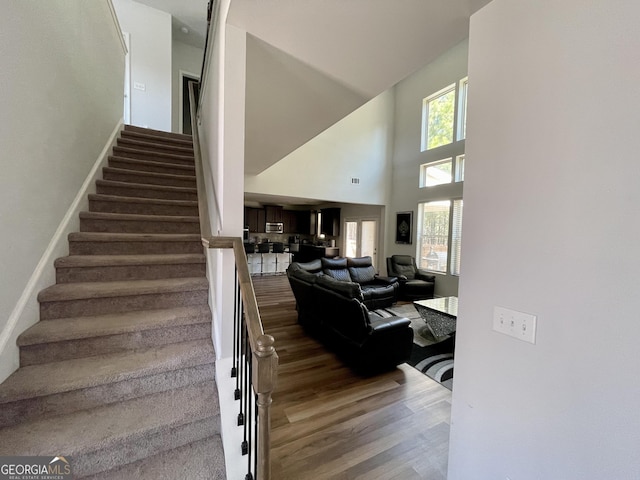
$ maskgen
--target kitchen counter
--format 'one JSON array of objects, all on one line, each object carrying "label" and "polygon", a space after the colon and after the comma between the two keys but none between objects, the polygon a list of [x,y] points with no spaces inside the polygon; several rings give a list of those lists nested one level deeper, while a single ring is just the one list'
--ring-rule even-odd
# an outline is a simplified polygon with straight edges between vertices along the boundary
[{"label": "kitchen counter", "polygon": [[294,258],[293,261],[302,263],[325,257],[328,258],[339,256],[339,247],[332,247],[318,246],[307,244],[301,244],[300,247],[299,252],[294,254]]}]

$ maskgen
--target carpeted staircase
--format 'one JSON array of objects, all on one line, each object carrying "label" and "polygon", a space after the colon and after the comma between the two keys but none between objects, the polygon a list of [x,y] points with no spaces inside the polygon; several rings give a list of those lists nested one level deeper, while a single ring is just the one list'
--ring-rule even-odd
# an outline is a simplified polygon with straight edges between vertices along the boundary
[{"label": "carpeted staircase", "polygon": [[80,213],[80,232],[69,235],[69,256],[56,260],[57,283],[39,293],[40,321],[19,337],[21,367],[0,386],[0,455],[61,455],[70,458],[76,478],[115,479],[226,479],[221,437],[217,390],[214,379],[215,356],[211,339],[211,315],[208,305],[208,289],[199,226],[195,172],[191,137],[126,126],[97,185],[97,193],[89,196],[90,211]]}]

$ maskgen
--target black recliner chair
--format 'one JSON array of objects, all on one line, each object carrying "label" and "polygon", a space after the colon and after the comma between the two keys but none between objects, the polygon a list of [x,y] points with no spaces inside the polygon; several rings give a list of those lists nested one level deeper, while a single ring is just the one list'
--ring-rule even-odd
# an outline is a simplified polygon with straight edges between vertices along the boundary
[{"label": "black recliner chair", "polygon": [[414,257],[407,255],[393,255],[387,258],[387,271],[389,276],[397,277],[400,286],[399,293],[400,298],[406,300],[413,300],[430,299],[434,297],[435,280],[435,276],[422,269],[417,268]]}]

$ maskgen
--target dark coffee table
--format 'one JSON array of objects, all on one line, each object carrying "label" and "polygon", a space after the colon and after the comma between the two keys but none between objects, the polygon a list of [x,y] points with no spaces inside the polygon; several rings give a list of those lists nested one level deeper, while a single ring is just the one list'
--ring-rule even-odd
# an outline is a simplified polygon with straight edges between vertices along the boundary
[{"label": "dark coffee table", "polygon": [[454,296],[424,300],[414,301],[414,306],[427,325],[431,332],[436,337],[443,337],[449,335],[454,334],[456,330],[457,313],[458,305],[458,298]]}]

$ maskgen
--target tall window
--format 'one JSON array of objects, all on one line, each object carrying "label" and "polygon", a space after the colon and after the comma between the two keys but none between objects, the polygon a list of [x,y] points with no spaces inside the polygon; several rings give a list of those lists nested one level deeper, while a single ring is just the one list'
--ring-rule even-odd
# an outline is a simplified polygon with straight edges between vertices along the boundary
[{"label": "tall window", "polygon": [[448,253],[449,223],[449,218],[451,201],[448,200],[444,201],[428,202],[419,204],[419,219],[420,225],[417,254],[419,267],[438,272],[446,273],[447,269]]},{"label": "tall window", "polygon": [[468,79],[464,78],[423,99],[422,110],[422,149],[419,176],[422,200],[419,204],[416,226],[417,237],[416,262],[420,268],[448,275],[460,275],[462,223],[462,185],[465,175],[465,145],[468,89]]},{"label": "tall window", "polygon": [[427,150],[452,143],[454,136],[454,128],[456,89],[455,83],[423,100],[423,124],[422,151]]},{"label": "tall window", "polygon": [[419,203],[418,213],[418,229],[417,263],[419,267],[431,271],[459,275],[460,269],[460,255],[462,211],[462,199]]}]

